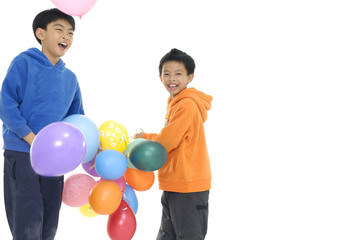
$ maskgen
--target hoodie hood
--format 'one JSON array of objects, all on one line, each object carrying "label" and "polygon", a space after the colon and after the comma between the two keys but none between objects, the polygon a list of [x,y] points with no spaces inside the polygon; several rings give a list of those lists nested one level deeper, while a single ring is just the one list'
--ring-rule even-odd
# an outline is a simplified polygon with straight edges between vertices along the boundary
[{"label": "hoodie hood", "polygon": [[199,109],[202,116],[204,123],[207,119],[207,113],[211,108],[211,103],[213,99],[213,97],[195,89],[196,88],[187,88],[182,91],[176,95],[173,99],[169,98],[168,101],[168,106],[171,107],[175,105],[176,103],[185,98],[190,98],[195,101]]},{"label": "hoodie hood", "polygon": [[64,63],[61,58],[55,66],[52,65],[52,63],[50,61],[39,49],[35,48],[31,48],[26,51],[22,53],[25,54],[35,59],[39,63],[42,65],[49,67],[53,67],[63,70],[65,67],[65,63]]}]

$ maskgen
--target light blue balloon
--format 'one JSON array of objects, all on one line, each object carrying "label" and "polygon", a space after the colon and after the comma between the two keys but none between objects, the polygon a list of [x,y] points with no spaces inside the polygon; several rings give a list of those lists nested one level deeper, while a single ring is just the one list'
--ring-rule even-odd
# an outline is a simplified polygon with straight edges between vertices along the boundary
[{"label": "light blue balloon", "polygon": [[123,154],[118,151],[114,150],[106,150],[101,152],[97,155],[97,156],[95,160],[95,168],[98,175],[102,178],[108,180],[114,180],[119,178],[123,176],[127,168],[127,162],[126,158]]},{"label": "light blue balloon", "polygon": [[138,202],[136,194],[133,188],[126,184],[126,189],[124,195],[126,196],[123,199],[126,201],[133,211],[135,215],[136,214],[138,209]]},{"label": "light blue balloon", "polygon": [[86,153],[84,158],[81,162],[88,162],[92,160],[96,154],[98,150],[100,142],[100,134],[98,128],[94,123],[94,122],[85,116],[80,114],[75,114],[69,116],[64,119],[63,118],[63,122],[67,122],[72,124],[79,128],[79,129],[83,134],[85,138],[86,142]]}]

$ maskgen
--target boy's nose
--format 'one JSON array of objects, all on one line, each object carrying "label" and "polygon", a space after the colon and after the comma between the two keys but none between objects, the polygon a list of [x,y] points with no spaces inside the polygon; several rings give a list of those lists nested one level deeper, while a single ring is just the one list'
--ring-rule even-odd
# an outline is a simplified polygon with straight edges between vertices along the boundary
[{"label": "boy's nose", "polygon": [[64,34],[63,37],[63,39],[68,40],[69,40],[69,36],[66,34]]}]

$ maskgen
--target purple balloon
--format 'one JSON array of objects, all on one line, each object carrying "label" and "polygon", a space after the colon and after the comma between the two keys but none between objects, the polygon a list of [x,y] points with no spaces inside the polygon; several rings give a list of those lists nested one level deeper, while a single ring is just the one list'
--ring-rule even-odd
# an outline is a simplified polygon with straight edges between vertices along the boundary
[{"label": "purple balloon", "polygon": [[96,171],[95,168],[95,158],[92,158],[94,159],[88,162],[83,162],[82,165],[83,169],[89,174],[95,177],[99,177],[99,176]]},{"label": "purple balloon", "polygon": [[79,129],[70,123],[62,122],[54,122],[44,127],[36,136],[30,149],[31,165],[36,173],[43,176],[61,176],[75,169],[82,161],[86,152],[86,144],[85,137]]}]

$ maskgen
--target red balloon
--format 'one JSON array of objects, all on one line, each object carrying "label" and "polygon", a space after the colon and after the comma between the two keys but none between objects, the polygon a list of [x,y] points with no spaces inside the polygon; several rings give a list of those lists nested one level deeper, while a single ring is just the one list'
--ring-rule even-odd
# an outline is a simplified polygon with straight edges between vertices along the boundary
[{"label": "red balloon", "polygon": [[135,215],[132,210],[126,202],[127,201],[121,201],[121,203],[119,207],[115,212],[110,215],[109,216],[107,226],[107,230],[108,234],[111,239],[112,240],[130,240],[134,236],[136,229],[136,220]]}]

